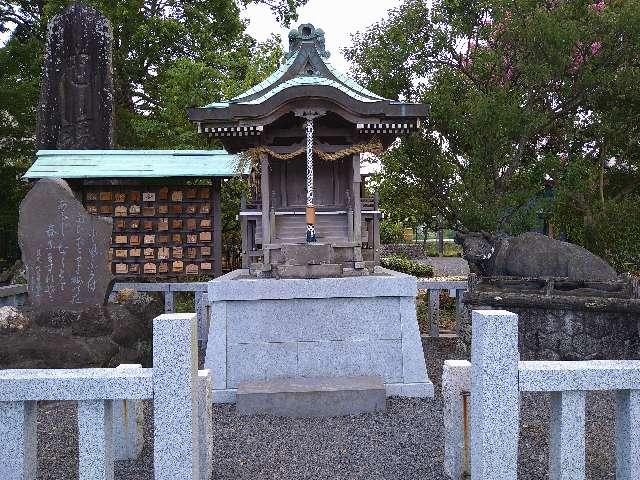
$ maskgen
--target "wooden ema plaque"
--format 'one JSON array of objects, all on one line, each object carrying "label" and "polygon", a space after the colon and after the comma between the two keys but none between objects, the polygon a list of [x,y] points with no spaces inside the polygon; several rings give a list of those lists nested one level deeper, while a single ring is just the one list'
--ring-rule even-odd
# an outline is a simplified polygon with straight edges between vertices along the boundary
[{"label": "wooden ema plaque", "polygon": [[213,217],[213,186],[85,186],[84,203],[88,213],[113,217],[114,223],[111,249],[109,253],[112,264],[112,272],[117,276],[142,276],[151,277],[160,276],[213,275]]}]

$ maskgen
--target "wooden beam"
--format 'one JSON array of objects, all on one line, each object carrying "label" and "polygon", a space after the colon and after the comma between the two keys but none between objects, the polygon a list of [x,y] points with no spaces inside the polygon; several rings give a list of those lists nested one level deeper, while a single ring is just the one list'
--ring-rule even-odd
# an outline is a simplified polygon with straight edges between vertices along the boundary
[{"label": "wooden beam", "polygon": [[352,162],[353,167],[352,186],[353,203],[354,229],[354,242],[358,245],[354,249],[354,260],[357,262],[362,262],[362,222],[360,186],[361,181],[360,164],[360,154],[354,154]]},{"label": "wooden beam", "polygon": [[221,196],[221,180],[218,176],[211,179],[212,182],[213,221],[212,223],[213,231],[213,244],[214,266],[214,275],[217,277],[222,275],[222,219]]},{"label": "wooden beam", "polygon": [[265,268],[270,264],[270,251],[263,247],[271,243],[270,218],[270,198],[271,194],[270,190],[269,171],[269,156],[266,154],[260,154],[261,174],[261,190],[262,212],[262,225],[263,261]]}]

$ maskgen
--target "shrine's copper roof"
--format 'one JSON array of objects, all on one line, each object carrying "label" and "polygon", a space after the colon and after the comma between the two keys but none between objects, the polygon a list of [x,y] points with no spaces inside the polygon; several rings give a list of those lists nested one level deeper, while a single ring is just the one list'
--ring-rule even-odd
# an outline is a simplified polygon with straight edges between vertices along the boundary
[{"label": "shrine's copper roof", "polygon": [[[83,179],[112,178],[218,177],[232,177],[237,173],[238,157],[223,150],[42,150],[37,152],[37,159],[22,178],[33,180],[44,178]],[[248,166],[244,173],[249,174]]]},{"label": "shrine's copper roof", "polygon": [[225,102],[211,103],[201,108],[192,108],[188,111],[190,120],[197,123],[201,132],[208,132],[205,126],[213,127],[266,126],[287,112],[287,106],[298,109],[305,100],[319,102],[325,101],[336,105],[347,113],[353,123],[405,123],[426,117],[428,109],[425,105],[386,99],[370,91],[336,69],[329,60],[329,54],[325,49],[324,32],[307,23],[289,34],[290,50],[283,64],[270,76],[262,82],[243,93]]}]

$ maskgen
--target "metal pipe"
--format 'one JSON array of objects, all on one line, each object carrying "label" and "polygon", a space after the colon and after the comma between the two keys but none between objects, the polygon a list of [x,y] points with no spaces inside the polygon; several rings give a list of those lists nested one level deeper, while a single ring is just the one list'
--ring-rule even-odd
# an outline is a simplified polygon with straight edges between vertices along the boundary
[{"label": "metal pipe", "polygon": [[461,394],[462,395],[463,433],[463,457],[462,480],[471,478],[470,471],[469,437],[469,402],[470,392],[463,391]]}]

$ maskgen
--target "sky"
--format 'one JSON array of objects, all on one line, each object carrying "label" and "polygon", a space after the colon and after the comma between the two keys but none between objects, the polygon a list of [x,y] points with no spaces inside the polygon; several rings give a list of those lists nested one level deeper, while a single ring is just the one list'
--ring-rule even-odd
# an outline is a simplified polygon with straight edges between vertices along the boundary
[{"label": "sky", "polygon": [[[292,29],[303,23],[311,23],[317,28],[321,28],[325,31],[326,47],[331,54],[330,58],[333,65],[343,72],[348,72],[350,66],[341,53],[341,49],[352,45],[351,34],[360,31],[386,17],[388,10],[399,6],[402,0],[309,0],[308,4],[298,9],[299,19],[291,25]],[[284,51],[288,51],[288,33],[290,29],[282,28],[278,23],[267,6],[250,4],[242,15],[249,20],[248,33],[259,41],[264,41],[273,33],[279,34],[282,38]]]}]

